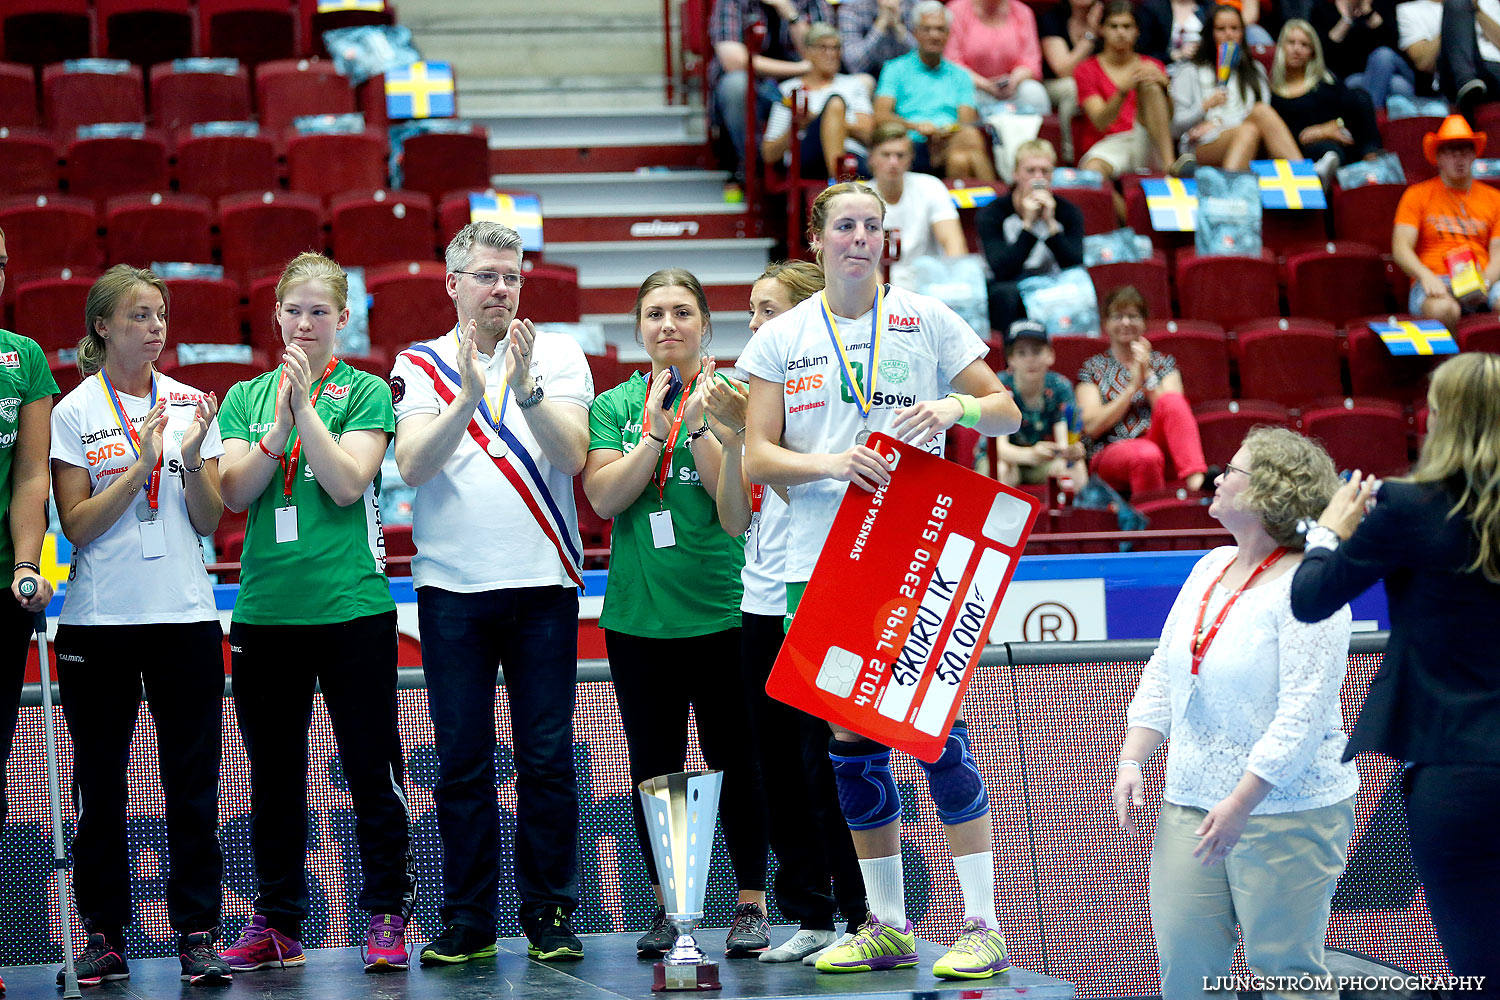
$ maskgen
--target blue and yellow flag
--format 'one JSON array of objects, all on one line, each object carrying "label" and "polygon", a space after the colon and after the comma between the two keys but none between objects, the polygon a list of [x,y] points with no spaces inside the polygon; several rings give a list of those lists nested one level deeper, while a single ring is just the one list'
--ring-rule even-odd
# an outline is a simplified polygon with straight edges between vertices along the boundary
[{"label": "blue and yellow flag", "polygon": [[1305,159],[1294,161],[1277,159],[1251,161],[1252,171],[1257,175],[1263,209],[1322,209],[1328,206],[1321,181],[1315,171],[1313,162]]},{"label": "blue and yellow flag", "polygon": [[976,186],[950,189],[949,194],[954,205],[960,209],[974,209],[993,202],[999,196],[995,188],[988,186]]},{"label": "blue and yellow flag", "polygon": [[318,0],[316,9],[316,13],[355,12],[379,13],[385,11],[386,7],[384,0]]},{"label": "blue and yellow flag", "polygon": [[1161,232],[1191,232],[1196,230],[1198,201],[1196,180],[1171,177],[1146,179],[1142,181],[1142,188],[1146,195],[1152,229]]},{"label": "blue and yellow flag", "polygon": [[521,237],[524,252],[540,252],[543,248],[543,219],[539,197],[531,194],[510,194],[495,192],[479,193],[469,193],[470,222],[488,221],[503,224],[517,231]]},{"label": "blue and yellow flag", "polygon": [[407,66],[387,70],[385,76],[385,91],[388,117],[394,120],[407,119],[450,118],[456,114],[455,84],[451,66],[445,62],[415,62]]},{"label": "blue and yellow flag", "polygon": [[1406,356],[1417,355],[1426,356],[1454,354],[1458,353],[1458,347],[1451,333],[1440,321],[1433,319],[1419,319],[1387,323],[1371,323],[1371,329],[1379,335],[1392,356]]}]

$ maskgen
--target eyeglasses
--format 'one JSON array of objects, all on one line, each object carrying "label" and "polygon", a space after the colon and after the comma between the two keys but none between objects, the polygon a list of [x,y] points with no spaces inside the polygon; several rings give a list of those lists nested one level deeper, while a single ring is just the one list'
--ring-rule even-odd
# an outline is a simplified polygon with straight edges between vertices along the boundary
[{"label": "eyeglasses", "polygon": [[513,272],[504,272],[486,271],[474,272],[457,270],[452,273],[468,275],[474,278],[476,283],[485,287],[492,287],[502,280],[508,289],[519,289],[524,283],[525,277],[519,273]]},{"label": "eyeglasses", "polygon": [[821,51],[834,52],[840,51],[842,47],[842,43],[838,41],[817,43],[811,46],[812,49]]},{"label": "eyeglasses", "polygon": [[1144,318],[1140,313],[1134,312],[1112,312],[1107,315],[1107,319],[1118,322],[1144,322]]},{"label": "eyeglasses", "polygon": [[1247,478],[1251,476],[1250,471],[1231,465],[1233,464],[1225,463],[1224,467],[1224,474],[1227,475],[1232,472],[1239,472],[1246,476]]}]

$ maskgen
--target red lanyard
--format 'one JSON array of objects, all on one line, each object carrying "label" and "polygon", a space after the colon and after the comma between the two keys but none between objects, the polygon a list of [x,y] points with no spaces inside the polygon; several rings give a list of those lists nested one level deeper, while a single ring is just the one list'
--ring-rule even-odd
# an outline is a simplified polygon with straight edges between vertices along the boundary
[{"label": "red lanyard", "polygon": [[[124,411],[123,406],[106,373],[101,367],[98,375],[108,391],[117,416],[128,436],[137,456],[140,456],[140,437],[133,424]],[[147,497],[150,510],[154,511],[158,510],[158,501],[165,446],[163,445],[163,453],[159,455],[156,463],[148,478]],[[155,408],[157,400],[157,377],[153,367],[148,413]]]},{"label": "red lanyard", "polygon": [[752,514],[760,513],[762,509],[763,500],[766,488],[764,485],[757,484],[751,486],[751,510]]},{"label": "red lanyard", "polygon": [[1196,621],[1190,644],[1192,658],[1191,674],[1197,676],[1203,659],[1232,607],[1241,595],[1261,573],[1277,562],[1288,550],[1285,546],[1277,548],[1253,571],[1242,585],[1232,593],[1221,608],[1205,633],[1203,624],[1208,604],[1214,590],[1226,575],[1233,562],[1228,563],[1206,590],[1200,602]]},{"label": "red lanyard", "polygon": [[[679,399],[672,426],[663,450],[660,470],[655,477],[658,485],[659,507],[664,501],[664,488],[671,475],[673,454],[679,437],[682,419],[686,402],[697,379],[701,374],[701,369],[679,393]],[[643,436],[649,433],[648,415],[650,380],[647,379],[648,400],[643,405],[643,414],[641,423]]]},{"label": "red lanyard", "polygon": [[[290,506],[292,487],[300,454],[301,440],[298,434],[295,444],[279,459],[284,471],[283,487],[285,506]],[[312,405],[315,407],[330,376],[339,363],[339,359],[335,356],[328,363],[311,398]],[[286,371],[283,365],[281,379],[278,383],[278,396],[281,385],[286,380]]]}]

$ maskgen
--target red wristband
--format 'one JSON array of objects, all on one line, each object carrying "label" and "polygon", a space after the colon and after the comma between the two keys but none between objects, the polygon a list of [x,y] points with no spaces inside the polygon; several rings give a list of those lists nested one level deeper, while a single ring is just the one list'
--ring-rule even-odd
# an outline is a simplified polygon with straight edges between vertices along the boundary
[{"label": "red wristband", "polygon": [[264,438],[257,440],[256,445],[263,453],[275,461],[280,461],[284,455],[275,453],[268,449],[264,443]]}]

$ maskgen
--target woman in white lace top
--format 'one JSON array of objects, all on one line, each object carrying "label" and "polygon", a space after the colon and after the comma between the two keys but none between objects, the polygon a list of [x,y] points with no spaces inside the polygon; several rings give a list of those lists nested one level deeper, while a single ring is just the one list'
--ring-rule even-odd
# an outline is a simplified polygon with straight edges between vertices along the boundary
[{"label": "woman in white lace top", "polygon": [[1253,430],[1219,478],[1210,512],[1234,535],[1235,545],[1214,549],[1197,563],[1174,604],[1127,713],[1128,731],[1121,750],[1113,801],[1123,830],[1134,833],[1133,808],[1144,806],[1142,764],[1171,735],[1172,745],[1151,857],[1150,904],[1164,999],[1201,995],[1207,977],[1228,976],[1240,925],[1250,971],[1263,976],[1325,975],[1324,942],[1333,890],[1346,860],[1358,780],[1354,765],[1339,762],[1346,742],[1339,702],[1352,620],[1347,606],[1317,625],[1300,624],[1290,612],[1290,584],[1303,553],[1296,522],[1321,512],[1338,485],[1333,463],[1320,445],[1283,428]]}]

